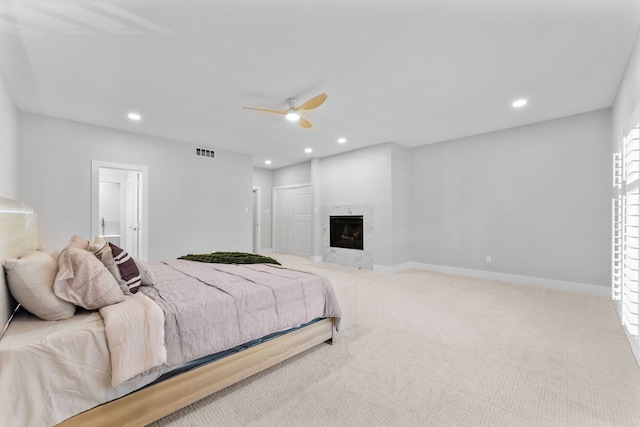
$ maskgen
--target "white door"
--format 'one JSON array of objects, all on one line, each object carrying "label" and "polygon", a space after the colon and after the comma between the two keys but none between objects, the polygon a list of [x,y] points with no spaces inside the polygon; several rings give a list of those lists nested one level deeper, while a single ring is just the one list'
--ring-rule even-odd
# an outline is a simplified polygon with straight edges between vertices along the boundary
[{"label": "white door", "polygon": [[133,258],[139,258],[139,240],[141,228],[140,213],[141,177],[141,173],[137,171],[127,171],[126,194],[126,208],[125,212],[126,218],[126,237],[123,249],[129,253]]},{"label": "white door", "polygon": [[307,257],[311,256],[312,250],[312,222],[313,196],[311,186],[306,186],[302,187],[275,189],[276,218],[275,221],[275,248],[276,252],[284,253]]}]

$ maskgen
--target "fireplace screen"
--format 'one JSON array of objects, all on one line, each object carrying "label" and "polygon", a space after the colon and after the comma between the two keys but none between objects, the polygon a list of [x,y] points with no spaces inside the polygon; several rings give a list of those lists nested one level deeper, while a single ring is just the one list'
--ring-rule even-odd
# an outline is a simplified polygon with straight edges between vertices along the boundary
[{"label": "fireplace screen", "polygon": [[363,250],[363,216],[330,216],[330,247],[335,247],[353,249]]}]

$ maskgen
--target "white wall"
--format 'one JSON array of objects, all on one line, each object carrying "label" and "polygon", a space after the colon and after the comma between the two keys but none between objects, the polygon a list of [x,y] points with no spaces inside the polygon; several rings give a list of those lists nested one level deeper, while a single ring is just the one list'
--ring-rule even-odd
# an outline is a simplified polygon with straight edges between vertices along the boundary
[{"label": "white wall", "polygon": [[410,196],[409,192],[410,184],[410,162],[411,150],[396,144],[391,144],[391,182],[392,186],[390,195],[391,199],[392,217],[391,226],[392,248],[392,253],[391,266],[397,266],[407,262],[411,261],[410,247],[408,230],[410,225]]},{"label": "white wall", "polygon": [[[318,159],[313,185],[319,188],[319,207],[350,204],[373,204],[375,212],[374,266],[395,268],[407,263],[431,265],[599,286],[608,288],[610,271],[610,109],[589,113],[472,137],[408,149],[392,142]],[[273,171],[273,186],[307,182],[307,163]],[[486,256],[492,256],[492,263],[486,263]]]},{"label": "white wall", "polygon": [[260,249],[273,249],[272,242],[272,198],[273,176],[272,170],[260,168],[253,168],[253,186],[260,187],[261,196],[260,194],[261,213],[260,218],[261,222]]},{"label": "white wall", "polygon": [[3,77],[0,74],[0,177],[0,197],[14,199],[18,199],[18,133],[17,128],[18,114],[16,106],[10,94]]},{"label": "white wall", "polygon": [[[411,256],[415,262],[535,277],[608,287],[610,279],[610,109],[594,112],[467,138],[419,147],[411,150],[411,167],[412,233]],[[492,264],[486,264],[486,255],[492,256]]]},{"label": "white wall", "polygon": [[273,187],[277,187],[291,185],[311,183],[311,162],[304,162],[301,163],[273,170]]},{"label": "white wall", "polygon": [[615,142],[621,134],[629,119],[640,102],[640,29],[637,34],[635,44],[632,51],[624,74],[619,86],[617,94],[612,107],[612,140]]},{"label": "white wall", "polygon": [[200,253],[221,250],[252,251],[252,216],[251,212],[252,160],[248,155],[218,150],[214,159],[195,156],[193,145],[32,114],[20,113],[19,120],[20,147],[19,160],[19,187],[21,199],[34,205],[39,216],[40,240],[44,245],[60,248],[66,245],[72,233],[91,238],[91,160],[148,166],[149,172],[148,182],[149,200],[149,260],[169,259],[189,253]]}]

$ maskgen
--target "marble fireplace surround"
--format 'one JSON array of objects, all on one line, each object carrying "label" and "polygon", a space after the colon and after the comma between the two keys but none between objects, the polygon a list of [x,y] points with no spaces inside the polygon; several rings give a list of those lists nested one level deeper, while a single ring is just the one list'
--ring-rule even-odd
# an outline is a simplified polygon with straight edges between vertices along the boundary
[{"label": "marble fireplace surround", "polygon": [[[373,255],[374,233],[373,227],[374,221],[374,204],[362,204],[360,205],[335,205],[322,207],[321,230],[322,260],[326,262],[357,267],[358,268],[373,269]],[[330,216],[348,216],[351,215],[359,215],[363,216],[363,250],[330,247],[330,237],[329,220]]]}]

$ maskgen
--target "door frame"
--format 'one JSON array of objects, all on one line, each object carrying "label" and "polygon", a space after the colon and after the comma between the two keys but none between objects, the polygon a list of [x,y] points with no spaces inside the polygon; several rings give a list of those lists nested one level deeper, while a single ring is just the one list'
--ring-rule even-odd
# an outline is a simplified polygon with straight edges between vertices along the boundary
[{"label": "door frame", "polygon": [[142,215],[140,217],[139,251],[138,258],[142,260],[147,260],[148,256],[148,167],[146,166],[92,160],[91,165],[91,237],[92,241],[100,235],[99,228],[99,172],[100,168],[118,169],[139,172],[141,173],[141,183],[142,187],[141,200]]}]

